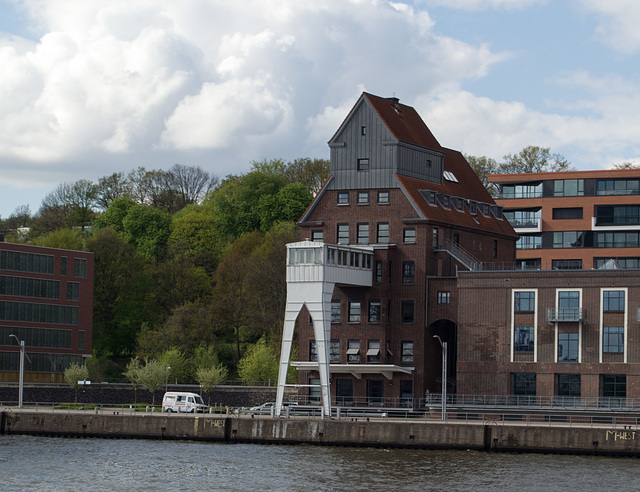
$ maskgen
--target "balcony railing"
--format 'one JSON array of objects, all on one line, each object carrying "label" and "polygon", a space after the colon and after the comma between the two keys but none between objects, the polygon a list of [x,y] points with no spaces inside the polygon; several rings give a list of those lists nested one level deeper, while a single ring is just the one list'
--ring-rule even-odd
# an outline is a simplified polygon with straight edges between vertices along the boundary
[{"label": "balcony railing", "polygon": [[547,314],[546,318],[548,322],[577,322],[584,321],[585,317],[585,310],[582,308],[547,308]]}]

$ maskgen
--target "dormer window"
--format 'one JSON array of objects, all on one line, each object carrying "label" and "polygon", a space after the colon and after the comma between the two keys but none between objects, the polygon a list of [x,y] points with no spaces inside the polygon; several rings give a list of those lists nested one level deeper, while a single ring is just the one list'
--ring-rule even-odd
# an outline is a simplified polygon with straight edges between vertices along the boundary
[{"label": "dormer window", "polygon": [[451,199],[449,195],[441,194],[437,194],[437,198],[443,208],[450,209],[450,201]]},{"label": "dormer window", "polygon": [[369,159],[367,158],[359,158],[357,162],[357,170],[360,171],[368,171],[369,169]]}]

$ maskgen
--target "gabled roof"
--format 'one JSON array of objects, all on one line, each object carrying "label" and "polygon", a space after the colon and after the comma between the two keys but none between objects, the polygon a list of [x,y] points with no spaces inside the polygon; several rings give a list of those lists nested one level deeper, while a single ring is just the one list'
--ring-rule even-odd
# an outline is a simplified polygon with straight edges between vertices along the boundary
[{"label": "gabled roof", "polygon": [[331,139],[330,143],[339,135],[359,106],[366,101],[375,111],[392,134],[398,141],[434,150],[440,150],[441,146],[414,108],[400,103],[397,98],[384,98],[364,92]]}]

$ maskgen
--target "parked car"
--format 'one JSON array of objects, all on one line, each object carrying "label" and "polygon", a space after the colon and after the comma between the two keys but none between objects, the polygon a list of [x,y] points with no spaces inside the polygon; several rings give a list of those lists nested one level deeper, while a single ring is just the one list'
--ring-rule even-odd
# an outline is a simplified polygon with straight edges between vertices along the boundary
[{"label": "parked car", "polygon": [[163,398],[162,411],[165,412],[178,412],[187,413],[206,412],[208,407],[204,403],[201,396],[195,393],[183,392],[166,392]]}]

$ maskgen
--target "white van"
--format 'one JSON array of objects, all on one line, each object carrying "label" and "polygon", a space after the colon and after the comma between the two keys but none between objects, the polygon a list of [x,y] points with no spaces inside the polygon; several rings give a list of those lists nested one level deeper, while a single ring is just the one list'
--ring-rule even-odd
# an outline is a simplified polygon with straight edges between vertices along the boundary
[{"label": "white van", "polygon": [[165,412],[175,412],[192,413],[201,412],[203,413],[207,411],[207,407],[204,403],[201,396],[197,394],[188,392],[166,392],[163,398],[162,411]]}]

